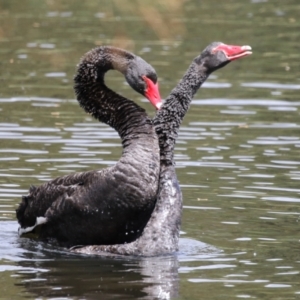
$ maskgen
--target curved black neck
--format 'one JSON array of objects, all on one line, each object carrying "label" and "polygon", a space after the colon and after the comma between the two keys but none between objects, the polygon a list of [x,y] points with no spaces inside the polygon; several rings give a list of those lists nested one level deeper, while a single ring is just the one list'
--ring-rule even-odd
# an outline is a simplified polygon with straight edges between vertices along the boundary
[{"label": "curved black neck", "polygon": [[180,125],[190,105],[192,99],[194,95],[210,74],[209,70],[202,64],[198,56],[192,63],[181,80],[166,99],[161,109],[157,113],[154,119],[154,123],[157,134],[159,138],[159,144],[161,152],[161,165],[169,165],[174,164],[173,155],[174,157],[174,148]]},{"label": "curved black neck", "polygon": [[[124,74],[130,61],[136,57],[133,54],[117,48],[104,46],[96,48],[90,51],[82,58],[76,75],[74,79],[75,83],[75,90],[80,106],[98,120],[107,124],[114,128],[119,134],[124,148],[130,141],[135,139],[136,135],[140,136],[144,134],[146,135],[153,130],[151,127],[152,123],[144,110],[132,101],[121,96],[110,89],[105,85],[104,80],[105,73],[109,70],[114,69],[119,71]],[[138,127],[138,134],[136,131]]]}]

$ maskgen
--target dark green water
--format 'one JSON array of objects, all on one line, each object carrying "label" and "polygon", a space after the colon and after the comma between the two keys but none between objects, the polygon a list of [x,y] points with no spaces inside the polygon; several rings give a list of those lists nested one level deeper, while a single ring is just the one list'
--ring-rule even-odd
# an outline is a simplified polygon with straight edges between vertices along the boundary
[{"label": "dark green water", "polygon": [[[299,50],[300,4],[298,0],[234,0],[224,1],[208,0],[198,1],[187,0],[149,1],[145,0],[75,1],[38,0],[10,1],[0,0],[0,209],[0,299],[231,299],[240,298],[263,299],[300,299],[300,195],[299,122],[300,58]],[[74,99],[73,80],[76,65],[83,54],[97,45],[109,44],[125,48],[141,56],[154,66],[158,74],[161,92],[165,98],[176,84],[194,57],[211,42],[219,40],[227,44],[252,45],[253,56],[234,62],[213,74],[197,94],[182,126],[176,149],[177,170],[184,196],[184,209],[179,253],[174,256],[142,259],[124,258],[117,259],[76,256],[44,244],[18,238],[14,210],[30,184],[38,184],[64,174],[109,166],[119,159],[121,151],[120,139],[112,129],[95,121],[81,110]],[[143,105],[152,116],[154,112],[149,104],[126,85],[121,74],[110,73],[108,80],[110,87]]]}]

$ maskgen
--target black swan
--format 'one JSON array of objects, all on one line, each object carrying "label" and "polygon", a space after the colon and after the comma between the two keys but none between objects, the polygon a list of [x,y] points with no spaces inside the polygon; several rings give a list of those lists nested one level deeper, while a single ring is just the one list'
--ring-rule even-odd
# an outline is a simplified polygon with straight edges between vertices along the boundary
[{"label": "black swan", "polygon": [[174,149],[180,125],[190,105],[192,99],[194,95],[203,83],[213,71],[223,67],[232,61],[251,54],[251,46],[237,46],[227,45],[220,42],[214,42],[205,48],[203,52],[195,58],[182,79],[172,91],[165,101],[163,105],[154,118],[154,123],[159,140],[160,150],[160,163],[161,169],[159,183],[159,190],[156,204],[153,213],[142,234],[138,239],[130,243],[121,245],[95,245],[72,249],[73,252],[88,254],[104,255],[104,252],[125,255],[131,255],[150,256],[166,254],[174,252],[178,250],[178,243],[181,220],[182,204],[182,196],[175,170],[174,163]]},{"label": "black swan", "polygon": [[135,90],[148,98],[155,107],[159,108],[162,104],[158,90],[157,77],[154,69],[140,57],[121,49],[107,46],[103,46],[94,49],[85,54],[81,60],[75,78],[75,89],[79,103],[85,110],[99,120],[116,129],[122,140],[123,151],[120,160],[113,166],[105,169],[71,174],[57,178],[38,187],[31,186],[28,195],[22,197],[22,201],[16,211],[17,218],[20,225],[19,233],[22,237],[32,232],[38,239],[56,242],[61,246],[70,247],[76,245],[101,244],[114,244],[130,242],[140,236],[153,210],[156,200],[160,168],[160,164],[158,138],[154,128],[153,123],[144,110],[132,101],[121,96],[109,89],[104,82],[104,75],[108,70],[113,69],[120,71],[125,77],[130,86]]}]

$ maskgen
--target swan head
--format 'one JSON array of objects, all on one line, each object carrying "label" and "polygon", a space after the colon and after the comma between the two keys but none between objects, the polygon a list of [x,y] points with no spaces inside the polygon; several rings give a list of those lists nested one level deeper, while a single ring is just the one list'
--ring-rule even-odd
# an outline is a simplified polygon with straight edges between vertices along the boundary
[{"label": "swan head", "polygon": [[132,59],[131,59],[125,72],[125,76],[126,80],[131,87],[136,91],[146,97],[150,102],[156,109],[160,109],[162,102],[159,90],[156,72],[152,66],[151,66],[141,58],[136,56]]},{"label": "swan head", "polygon": [[221,42],[215,42],[207,46],[201,54],[195,59],[203,62],[204,60],[204,64],[209,70],[213,71],[224,66],[230,62],[237,59],[247,56],[252,54],[252,48],[247,45],[242,46],[234,45],[228,45]]}]

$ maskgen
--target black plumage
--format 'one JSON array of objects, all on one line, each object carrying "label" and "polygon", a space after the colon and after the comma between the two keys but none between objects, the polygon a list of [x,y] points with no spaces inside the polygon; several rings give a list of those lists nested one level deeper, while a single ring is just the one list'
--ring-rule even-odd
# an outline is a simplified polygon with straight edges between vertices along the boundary
[{"label": "black plumage", "polygon": [[247,46],[232,46],[226,45],[220,42],[214,42],[205,48],[201,54],[195,58],[190,66],[181,80],[166,99],[163,105],[156,115],[153,120],[157,134],[159,138],[160,154],[160,166],[159,187],[157,199],[155,207],[150,219],[145,228],[141,236],[131,243],[120,245],[96,245],[73,249],[74,252],[81,253],[103,255],[103,252],[125,255],[129,255],[152,256],[175,252],[178,248],[179,235],[181,222],[182,204],[182,196],[175,169],[174,153],[174,149],[181,123],[190,106],[192,98],[200,87],[212,72],[227,65],[232,60],[251,54],[251,47]]},{"label": "black plumage", "polygon": [[157,78],[154,69],[141,58],[121,49],[103,46],[93,49],[82,58],[75,77],[75,91],[81,107],[100,121],[105,123],[116,129],[122,140],[123,151],[120,160],[113,166],[105,169],[71,174],[57,178],[38,187],[30,187],[28,195],[24,196],[16,212],[17,218],[20,225],[19,233],[24,236],[28,233],[35,233],[40,240],[55,241],[60,245],[69,247],[75,245],[128,243],[139,237],[150,216],[156,201],[160,168],[158,138],[151,120],[143,109],[133,102],[119,95],[107,87],[104,82],[104,75],[109,69],[119,70],[134,89],[144,95],[149,91],[145,77],[155,85]]}]

